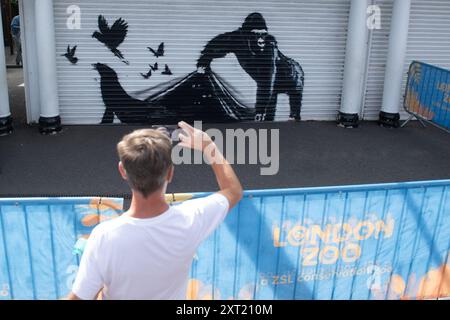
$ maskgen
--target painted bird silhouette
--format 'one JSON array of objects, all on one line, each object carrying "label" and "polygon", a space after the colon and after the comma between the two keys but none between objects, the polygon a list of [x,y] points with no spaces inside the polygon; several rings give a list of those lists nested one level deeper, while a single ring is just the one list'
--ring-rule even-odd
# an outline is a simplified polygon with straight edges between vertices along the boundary
[{"label": "painted bird silhouette", "polygon": [[154,123],[163,123],[163,119],[167,116],[167,112],[161,107],[159,107],[149,102],[139,100],[132,97],[124,90],[119,81],[117,73],[111,68],[105,64],[97,63],[92,65],[94,69],[99,72],[101,79],[100,87],[103,101],[106,107],[101,123],[104,124],[109,123],[113,123],[114,115],[123,123],[145,124]]},{"label": "painted bird silhouette", "polygon": [[72,64],[76,64],[78,62],[78,58],[74,56],[76,51],[77,46],[76,45],[71,49],[70,50],[70,45],[67,46],[67,51],[66,53],[61,55],[61,56],[65,56]]},{"label": "painted bird silhouette", "polygon": [[166,75],[172,75],[172,73],[167,64],[165,64],[165,70],[161,72],[161,74]]},{"label": "painted bird silhouette", "polygon": [[149,65],[152,71],[154,71],[158,70],[158,64],[156,61],[153,66],[151,65]]},{"label": "painted bird silhouette", "polygon": [[130,63],[127,61],[117,47],[125,40],[128,30],[128,25],[126,21],[121,18],[117,19],[111,27],[109,27],[107,22],[103,15],[99,15],[98,19],[98,23],[99,31],[95,31],[92,35],[92,37],[97,39],[97,40],[105,45],[111,52],[125,63],[128,64]]},{"label": "painted bird silhouette", "polygon": [[152,66],[153,65],[149,65],[150,69],[149,70],[146,74],[142,73],[140,73],[143,78],[148,79],[149,79],[152,74],[152,71],[154,71],[158,70],[158,64],[156,63]]},{"label": "painted bird silhouette", "polygon": [[147,47],[147,49],[153,53],[157,58],[160,56],[164,56],[164,42],[161,42],[156,51],[152,48],[151,47]]},{"label": "painted bird silhouette", "polygon": [[152,70],[150,69],[146,74],[142,73],[140,73],[143,78],[148,79],[149,79],[152,74]]}]

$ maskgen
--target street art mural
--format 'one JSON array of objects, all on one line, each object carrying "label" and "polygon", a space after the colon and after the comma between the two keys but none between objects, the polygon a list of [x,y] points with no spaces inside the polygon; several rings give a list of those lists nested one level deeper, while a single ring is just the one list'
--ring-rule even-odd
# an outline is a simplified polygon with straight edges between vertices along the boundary
[{"label": "street art mural", "polygon": [[224,57],[227,53],[234,53],[243,69],[257,82],[257,96],[255,109],[255,121],[274,121],[278,93],[287,93],[290,100],[290,117],[299,121],[304,81],[304,73],[299,63],[285,56],[279,51],[275,38],[269,34],[266,22],[261,14],[253,13],[247,16],[241,28],[234,31],[218,35],[205,46],[197,63],[198,68],[209,70],[210,64],[213,59]]},{"label": "street art mural", "polygon": [[106,65],[101,63],[93,64],[94,69],[98,71],[100,75],[100,86],[102,98],[106,108],[102,119],[101,123],[113,123],[114,117],[115,116],[123,123],[139,123],[143,124],[152,122],[159,123],[165,118],[170,119],[170,113],[165,113],[165,108],[158,108],[150,102],[138,100],[130,96],[124,89],[120,83],[117,74],[113,69]]},{"label": "street art mural", "polygon": [[142,77],[145,79],[149,79],[151,76],[153,71],[154,72],[158,70],[158,64],[156,61],[155,63],[152,67],[152,65],[149,65],[150,68],[148,72],[144,74],[145,73],[141,73]]},{"label": "street art mural", "polygon": [[[239,205],[232,209],[218,229],[202,243],[193,257],[186,294],[187,299],[350,299],[367,300],[390,299],[432,299],[450,297],[450,180],[373,185],[246,191]],[[23,198],[19,199],[0,199],[0,299],[57,299],[65,297],[69,293],[77,272],[83,245],[96,225],[118,217],[122,212],[122,199],[110,198]],[[207,193],[166,195],[166,200],[175,206],[181,201],[206,196]]]},{"label": "street art mural", "polygon": [[121,18],[117,19],[110,28],[105,18],[101,14],[98,18],[98,25],[99,31],[95,31],[91,36],[96,39],[100,42],[104,44],[112,53],[122,61],[127,64],[129,63],[124,57],[118,47],[125,39],[127,35],[128,29],[128,24]]},{"label": "street art mural", "polygon": [[66,57],[68,61],[72,63],[72,64],[76,64],[78,62],[78,58],[75,55],[77,46],[76,45],[72,48],[71,49],[69,44],[67,47],[67,53],[60,55]]},{"label": "street art mural", "polygon": [[154,56],[158,58],[159,57],[164,55],[164,42],[162,42],[158,47],[157,51],[156,51],[150,47],[147,47],[148,50],[153,53]]},{"label": "street art mural", "polygon": [[[287,94],[290,106],[289,119],[299,121],[302,101],[304,82],[304,73],[300,64],[296,61],[285,56],[279,49],[275,37],[270,34],[264,17],[255,11],[247,16],[240,27],[233,31],[220,34],[209,40],[203,48],[198,48],[198,61],[192,61],[194,71],[186,74],[173,69],[169,63],[161,63],[160,59],[166,55],[168,49],[163,40],[158,46],[143,47],[143,51],[147,50],[149,54],[147,70],[142,70],[139,74],[143,80],[154,80],[155,76],[163,76],[158,83],[136,94],[126,90],[126,77],[119,78],[116,66],[100,60],[91,62],[100,77],[100,92],[105,108],[100,124],[117,123],[116,118],[120,123],[133,124],[175,124],[181,119],[187,121],[200,120],[208,122],[253,121],[274,121],[279,94]],[[212,62],[228,55],[234,55],[242,69],[256,83],[256,101],[254,105],[241,102],[235,94],[235,88],[210,67]],[[117,58],[128,66],[133,64],[133,59],[125,59],[126,52],[118,49],[127,39],[129,24],[123,17],[117,17],[110,27],[104,15],[98,15],[98,30],[93,32],[92,38],[96,39],[98,44],[103,44]],[[74,56],[77,45],[72,48],[69,47],[64,55],[73,65],[79,60]]]},{"label": "street art mural", "polygon": [[175,124],[182,119],[186,121],[200,120],[214,122],[223,122],[239,120],[253,120],[253,113],[234,99],[216,75],[212,72],[204,75],[194,72],[185,77],[166,83],[157,87],[158,91],[145,100],[140,100],[132,97],[123,88],[115,71],[105,64],[97,63],[92,66],[99,72],[101,79],[100,85],[102,98],[106,108],[101,123],[113,123],[115,115],[122,123],[145,124]]}]

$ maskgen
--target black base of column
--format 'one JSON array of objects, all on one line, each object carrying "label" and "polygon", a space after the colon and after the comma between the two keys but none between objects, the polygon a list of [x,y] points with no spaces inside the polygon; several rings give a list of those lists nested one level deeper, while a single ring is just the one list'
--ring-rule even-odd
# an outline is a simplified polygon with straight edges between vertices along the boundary
[{"label": "black base of column", "polygon": [[7,135],[13,132],[12,121],[12,117],[10,116],[6,116],[8,117],[0,117],[0,136]]},{"label": "black base of column", "polygon": [[337,117],[337,121],[338,125],[342,126],[346,128],[357,128],[359,123],[359,117],[357,113],[355,114],[351,114],[339,112]]},{"label": "black base of column", "polygon": [[62,130],[61,124],[61,120],[59,116],[55,116],[57,117],[40,117],[39,120],[39,129],[40,133],[45,135],[50,134],[55,134]]},{"label": "black base of column", "polygon": [[399,113],[389,113],[381,111],[379,115],[378,125],[388,128],[398,128],[400,125],[400,117]]}]

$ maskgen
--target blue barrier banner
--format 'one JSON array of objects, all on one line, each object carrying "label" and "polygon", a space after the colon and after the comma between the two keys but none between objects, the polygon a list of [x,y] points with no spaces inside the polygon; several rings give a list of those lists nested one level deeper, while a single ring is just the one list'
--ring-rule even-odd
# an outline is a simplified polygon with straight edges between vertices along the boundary
[{"label": "blue barrier banner", "polygon": [[413,61],[409,67],[404,106],[407,111],[450,131],[450,71],[421,62]]},{"label": "blue barrier banner", "polygon": [[80,258],[74,251],[74,247],[79,239],[87,239],[92,230],[97,224],[116,217],[122,213],[123,199],[109,198],[19,198],[15,199],[0,199],[0,299],[59,299],[65,297],[70,291],[77,272]]},{"label": "blue barrier banner", "polygon": [[[199,248],[193,260],[187,294],[188,299],[429,299],[450,296],[450,180],[336,187],[246,191],[244,198],[229,214],[222,225]],[[121,213],[122,203],[120,199],[0,199],[0,299],[54,299],[64,297],[69,291],[76,274],[79,258],[73,251],[79,238],[88,236],[93,227],[101,221],[115,217]],[[183,199],[206,196],[206,193],[183,194]]]}]

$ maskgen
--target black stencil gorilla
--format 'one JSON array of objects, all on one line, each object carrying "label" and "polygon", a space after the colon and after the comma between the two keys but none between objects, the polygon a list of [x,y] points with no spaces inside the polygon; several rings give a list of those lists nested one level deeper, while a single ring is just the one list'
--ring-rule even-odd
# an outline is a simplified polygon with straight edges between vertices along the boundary
[{"label": "black stencil gorilla", "polygon": [[257,85],[257,91],[255,111],[255,121],[273,121],[275,115],[278,93],[285,93],[289,96],[290,106],[290,117],[300,121],[300,113],[304,83],[304,73],[299,63],[281,53],[273,36],[269,34],[265,21],[261,14],[256,12],[247,16],[242,26],[237,30],[218,35],[209,42],[201,53],[196,66],[208,70],[213,59],[225,57],[229,53],[234,53],[243,69],[254,79]]}]

